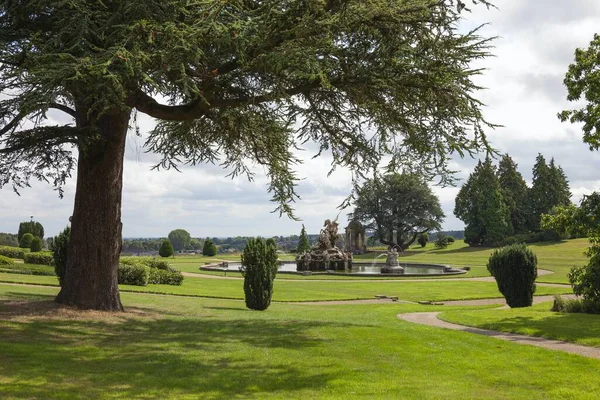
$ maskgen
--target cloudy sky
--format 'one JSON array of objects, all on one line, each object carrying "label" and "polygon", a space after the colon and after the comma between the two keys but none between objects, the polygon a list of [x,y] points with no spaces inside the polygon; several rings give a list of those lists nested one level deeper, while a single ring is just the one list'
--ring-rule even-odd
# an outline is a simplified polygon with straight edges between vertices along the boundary
[{"label": "cloudy sky", "polygon": [[[574,201],[578,202],[582,195],[600,189],[600,154],[590,152],[582,142],[581,133],[576,126],[561,123],[556,116],[557,112],[569,107],[562,81],[576,47],[586,47],[600,24],[600,2],[596,0],[497,0],[498,10],[475,8],[464,23],[465,29],[480,24],[489,23],[481,32],[486,36],[497,36],[493,57],[482,63],[488,71],[477,82],[488,88],[478,96],[488,105],[484,111],[487,119],[504,127],[488,133],[493,146],[503,153],[508,152],[517,162],[526,180],[531,181],[531,169],[538,152],[549,158],[553,157],[563,167],[570,181]],[[143,139],[132,134],[128,138],[124,177],[123,208],[124,237],[160,237],[177,228],[187,229],[194,237],[249,235],[264,236],[298,234],[302,224],[271,213],[273,206],[266,191],[266,179],[259,174],[253,183],[243,178],[229,179],[219,166],[206,165],[175,171],[150,171],[151,166],[157,161],[156,155],[143,152]],[[326,158],[310,159],[311,153],[307,151],[305,163],[297,170],[303,179],[298,188],[301,198],[294,207],[309,233],[317,233],[325,219],[335,217],[339,211],[337,207],[351,191],[349,172],[339,170],[327,177],[331,162]],[[49,185],[34,183],[32,188],[23,190],[20,197],[7,188],[0,190],[0,232],[16,232],[20,221],[28,220],[31,215],[45,226],[47,235],[54,235],[65,226],[72,211],[75,182],[73,178],[65,189],[65,197],[61,200]],[[459,188],[435,188],[446,214],[445,229],[463,229],[463,224],[453,216],[454,199]],[[455,159],[453,164],[459,178],[467,178],[476,161],[469,159]],[[151,119],[139,116],[141,131],[146,132],[154,125]],[[340,213],[340,219],[345,223],[347,210]]]}]

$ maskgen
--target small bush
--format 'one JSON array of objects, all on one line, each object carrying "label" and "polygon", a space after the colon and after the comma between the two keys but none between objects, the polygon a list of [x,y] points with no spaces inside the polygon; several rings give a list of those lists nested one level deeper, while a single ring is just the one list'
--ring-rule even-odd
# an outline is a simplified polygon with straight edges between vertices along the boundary
[{"label": "small bush", "polygon": [[28,249],[24,249],[17,247],[4,246],[0,247],[0,255],[2,255],[9,258],[18,259],[23,259],[25,254],[30,250]]},{"label": "small bush", "polygon": [[43,245],[43,244],[42,240],[38,237],[34,237],[32,241],[31,240],[31,244],[30,248],[31,252],[38,252],[42,251]]},{"label": "small bush", "polygon": [[149,282],[150,272],[150,268],[142,264],[135,265],[120,265],[118,269],[118,283],[139,286],[147,286]]},{"label": "small bush", "polygon": [[70,240],[70,236],[71,228],[68,226],[52,240],[52,249],[53,256],[55,263],[55,272],[58,277],[61,287],[65,276],[65,272],[67,263],[68,249]]},{"label": "small bush", "polygon": [[14,261],[12,259],[5,256],[0,255],[0,265],[5,266],[9,265],[13,265],[14,263]]},{"label": "small bush", "polygon": [[429,240],[429,237],[427,233],[422,233],[424,234],[420,234],[417,240],[419,245],[424,248]]},{"label": "small bush", "polygon": [[266,310],[270,304],[273,292],[273,282],[277,272],[277,256],[276,247],[272,245],[267,245],[264,240],[252,238],[248,240],[241,257],[242,267],[242,274],[244,277],[244,282],[245,302],[247,307],[254,310]]},{"label": "small bush", "polygon": [[202,254],[206,256],[214,256],[218,253],[218,249],[217,247],[211,239],[207,238],[204,243],[203,247]]},{"label": "small bush", "polygon": [[556,295],[554,299],[554,303],[551,311],[557,312],[570,313],[579,313],[596,314],[600,314],[600,303],[596,303],[585,299],[565,299],[560,296]]},{"label": "small bush", "polygon": [[0,271],[15,274],[35,275],[52,276],[56,276],[55,273],[54,268],[44,265],[35,265],[31,264],[13,263],[15,264],[2,266],[0,263]]},{"label": "small bush", "polygon": [[174,252],[174,249],[170,241],[166,240],[161,244],[161,246],[159,250],[159,254],[160,256],[165,258],[173,256]]},{"label": "small bush", "polygon": [[448,247],[449,243],[450,243],[448,239],[449,237],[441,233],[438,233],[436,241],[434,242],[436,250],[437,249],[444,249]]},{"label": "small bush", "polygon": [[170,266],[169,263],[163,260],[154,259],[150,259],[147,264],[149,267],[167,271],[178,271]]},{"label": "small bush", "polygon": [[19,245],[20,247],[25,249],[25,248],[29,249],[31,246],[32,241],[34,238],[34,236],[30,233],[25,233],[21,238]]},{"label": "small bush", "polygon": [[505,298],[510,308],[531,306],[533,301],[533,295],[536,289],[535,280],[537,277],[537,258],[534,253],[523,244],[518,244],[495,250],[490,257],[488,262],[487,269],[496,280],[499,290]]},{"label": "small bush", "polygon": [[455,238],[451,236],[447,236],[447,241],[450,245],[451,244],[455,242]]},{"label": "small bush", "polygon": [[38,252],[34,253],[29,253],[25,254],[24,258],[24,262],[28,264],[46,265],[50,266],[54,266],[54,261],[52,253],[48,252]]},{"label": "small bush", "polygon": [[176,285],[181,285],[183,281],[183,277],[182,273],[178,271],[173,269],[169,270],[165,270],[156,268],[149,268],[149,283],[153,284]]}]

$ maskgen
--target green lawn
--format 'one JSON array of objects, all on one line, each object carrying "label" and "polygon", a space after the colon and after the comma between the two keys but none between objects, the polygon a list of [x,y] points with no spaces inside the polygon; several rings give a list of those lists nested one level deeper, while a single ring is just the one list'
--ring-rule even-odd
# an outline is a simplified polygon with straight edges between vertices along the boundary
[{"label": "green lawn", "polygon": [[551,304],[543,303],[528,308],[506,309],[486,311],[463,311],[445,312],[439,316],[445,321],[492,330],[523,334],[567,341],[589,346],[600,347],[600,315],[572,314],[549,312]]},{"label": "green lawn", "polygon": [[[501,297],[494,282],[450,281],[413,282],[407,281],[385,281],[363,282],[341,281],[322,282],[316,281],[295,281],[275,280],[273,300],[278,301],[344,300],[355,299],[370,299],[379,294],[398,297],[403,300],[412,301],[433,301],[490,298]],[[144,287],[125,285],[119,285],[123,291],[147,292],[192,296],[196,296],[243,299],[243,280],[226,280],[205,278],[200,277],[186,277],[182,286],[156,285],[149,285]],[[58,285],[56,277],[23,275],[0,273],[0,282],[11,282],[52,285]],[[563,294],[571,292],[571,288],[567,286],[563,288],[547,287],[539,287],[536,295],[551,294]]]},{"label": "green lawn", "polygon": [[[446,249],[436,250],[431,242],[424,248],[415,245],[399,257],[401,262],[429,263],[449,265],[460,267],[469,266],[473,270],[461,277],[469,277],[490,276],[485,267],[489,257],[494,249],[486,248],[471,248],[460,239]],[[575,239],[556,243],[535,243],[529,245],[538,258],[538,268],[552,270],[554,274],[538,277],[538,282],[557,283],[568,283],[567,274],[572,267],[587,264],[587,259],[583,253],[588,246],[588,239]],[[215,257],[195,256],[180,256],[168,260],[182,271],[198,273],[200,266],[208,262],[239,261],[239,254],[234,255],[219,255]],[[368,254],[354,256],[355,260],[361,262],[385,262],[385,257],[376,258],[376,253],[366,253]],[[300,277],[293,275],[285,275],[281,274],[278,279],[353,279],[353,277],[338,277],[334,276],[324,277]],[[282,255],[281,260],[293,259],[293,255]]]},{"label": "green lawn", "polygon": [[[402,399],[597,399],[600,394],[600,361],[470,334],[427,327],[398,320],[395,315],[402,312],[449,309],[444,307],[393,304],[371,305],[321,306],[274,304],[265,312],[247,311],[241,301],[155,296],[123,293],[123,302],[130,312],[120,315],[92,312],[54,311],[48,302],[35,304],[30,301],[53,298],[58,289],[0,285],[0,399],[62,399],[79,398],[102,399],[122,398],[133,399],[337,399],[341,398]],[[15,301],[29,301],[27,308]]]}]

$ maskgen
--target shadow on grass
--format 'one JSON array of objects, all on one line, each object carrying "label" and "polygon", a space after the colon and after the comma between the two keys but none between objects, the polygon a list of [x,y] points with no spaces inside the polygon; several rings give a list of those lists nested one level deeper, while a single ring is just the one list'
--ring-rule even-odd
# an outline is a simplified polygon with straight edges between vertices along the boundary
[{"label": "shadow on grass", "polygon": [[518,316],[503,318],[497,321],[486,323],[478,324],[478,327],[491,330],[515,333],[522,333],[534,336],[592,345],[595,347],[600,347],[600,315],[580,314],[549,313],[547,316],[541,317]]},{"label": "shadow on grass", "polygon": [[488,247],[460,247],[462,248],[452,249],[445,249],[433,250],[426,252],[429,254],[456,254],[469,253],[480,252],[483,250],[487,250],[491,251],[495,249]]},{"label": "shadow on grass", "polygon": [[[345,324],[310,321],[269,320],[256,313],[232,314],[228,316],[192,318],[165,314],[163,310],[127,308],[132,312],[121,314],[79,312],[63,308],[50,301],[25,302],[14,300],[0,301],[0,379],[3,383],[0,389],[0,397],[55,398],[89,397],[94,398],[152,398],[183,397],[217,399],[263,397],[267,392],[293,395],[295,391],[308,389],[321,390],[334,378],[333,374],[303,368],[294,361],[294,354],[310,347],[325,346],[327,342],[310,331],[322,327],[345,329]],[[245,319],[244,315],[259,316]]]}]

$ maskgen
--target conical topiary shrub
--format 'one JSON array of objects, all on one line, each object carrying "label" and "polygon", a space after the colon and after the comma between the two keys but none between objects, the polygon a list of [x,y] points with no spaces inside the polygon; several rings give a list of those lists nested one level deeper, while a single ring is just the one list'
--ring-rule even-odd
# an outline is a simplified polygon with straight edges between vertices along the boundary
[{"label": "conical topiary shrub", "polygon": [[270,304],[273,292],[273,282],[277,272],[277,258],[276,247],[272,244],[267,244],[262,238],[252,239],[247,242],[241,257],[242,265],[242,274],[244,277],[244,288],[246,305],[249,309],[258,310],[266,310]]}]

